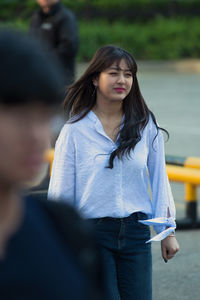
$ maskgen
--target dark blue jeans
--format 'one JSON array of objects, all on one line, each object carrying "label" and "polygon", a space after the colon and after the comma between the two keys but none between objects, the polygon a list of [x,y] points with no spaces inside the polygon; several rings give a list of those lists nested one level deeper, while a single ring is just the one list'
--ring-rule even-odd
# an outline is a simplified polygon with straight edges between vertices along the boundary
[{"label": "dark blue jeans", "polygon": [[139,219],[148,219],[145,214],[139,212],[131,215],[125,218],[112,218],[108,217],[104,218],[92,219],[95,225],[96,233],[96,239],[102,255],[102,259],[104,263],[106,291],[109,300],[152,300],[152,264],[151,245],[150,243],[146,244],[145,242],[150,238],[150,231],[149,227],[138,222]]}]

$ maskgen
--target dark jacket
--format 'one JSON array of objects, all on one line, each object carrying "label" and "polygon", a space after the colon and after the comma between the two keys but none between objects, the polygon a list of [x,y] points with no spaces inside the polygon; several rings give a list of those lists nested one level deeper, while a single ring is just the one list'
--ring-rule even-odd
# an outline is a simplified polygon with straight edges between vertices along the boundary
[{"label": "dark jacket", "polygon": [[11,237],[6,250],[6,255],[4,259],[0,261],[0,300],[11,300],[15,299],[20,300],[68,300],[104,300],[101,270],[98,252],[93,241],[91,227],[84,222],[72,208],[61,202],[47,201],[46,196],[42,197],[38,195],[27,197],[24,202],[24,219],[18,231]]},{"label": "dark jacket", "polygon": [[45,43],[48,47],[51,53],[57,57],[60,61],[64,69],[66,81],[66,85],[71,84],[74,79],[75,63],[75,57],[77,53],[79,41],[78,40],[78,30],[77,26],[76,19],[72,12],[59,3],[56,3],[51,9],[49,13],[45,13],[41,10],[37,11],[33,16],[31,20],[30,29],[30,34],[38,38]]}]

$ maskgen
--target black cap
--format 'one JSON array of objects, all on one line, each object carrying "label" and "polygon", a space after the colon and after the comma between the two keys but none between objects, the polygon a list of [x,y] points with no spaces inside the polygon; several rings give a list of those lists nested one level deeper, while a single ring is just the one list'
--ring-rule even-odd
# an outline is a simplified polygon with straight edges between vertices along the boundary
[{"label": "black cap", "polygon": [[62,73],[62,70],[57,61],[46,52],[35,40],[20,32],[5,30],[0,30],[0,103],[7,105],[16,105],[27,104],[33,102],[38,102],[49,105],[55,105],[61,102],[61,96],[63,96],[64,77]]}]

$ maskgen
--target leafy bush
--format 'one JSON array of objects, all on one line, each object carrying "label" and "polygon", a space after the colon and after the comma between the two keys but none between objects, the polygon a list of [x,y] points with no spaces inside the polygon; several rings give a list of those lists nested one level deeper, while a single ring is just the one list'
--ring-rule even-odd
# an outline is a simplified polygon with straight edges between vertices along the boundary
[{"label": "leafy bush", "polygon": [[[184,19],[180,18],[168,19],[160,17],[145,23],[141,22],[136,22],[128,23],[119,21],[111,23],[105,20],[87,21],[79,21],[80,45],[78,56],[78,61],[86,61],[90,60],[96,50],[100,47],[107,44],[113,44],[124,48],[131,52],[137,59],[154,60],[192,58],[200,58],[200,19],[196,18]],[[17,19],[16,21],[0,23],[0,27],[6,25],[24,30],[28,30],[29,23],[28,20]]]},{"label": "leafy bush", "polygon": [[81,38],[79,57],[80,60],[88,60],[99,47],[106,44],[113,44],[121,46],[134,54],[137,59],[175,59],[193,57],[200,57],[200,20],[198,19],[182,20],[157,18],[156,20],[144,24],[140,23],[136,23],[128,24],[119,22],[115,22],[111,24],[105,21],[91,22],[90,23],[80,22],[80,40]]}]

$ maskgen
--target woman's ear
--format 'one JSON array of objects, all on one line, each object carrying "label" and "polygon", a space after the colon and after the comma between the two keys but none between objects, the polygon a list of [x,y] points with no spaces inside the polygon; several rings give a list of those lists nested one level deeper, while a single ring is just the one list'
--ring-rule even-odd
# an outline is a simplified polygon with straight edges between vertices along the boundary
[{"label": "woman's ear", "polygon": [[99,77],[95,77],[94,79],[93,77],[92,83],[93,81],[93,85],[96,87],[94,88],[98,87]]}]

